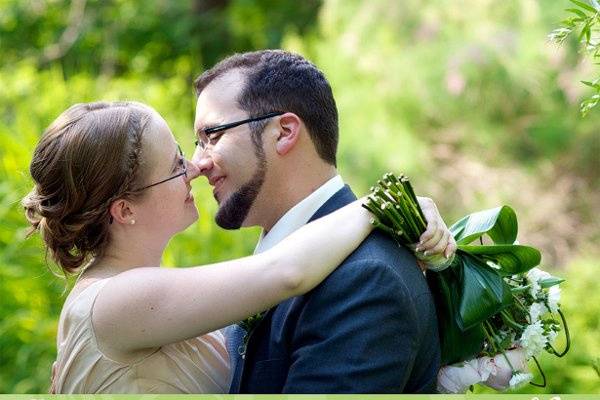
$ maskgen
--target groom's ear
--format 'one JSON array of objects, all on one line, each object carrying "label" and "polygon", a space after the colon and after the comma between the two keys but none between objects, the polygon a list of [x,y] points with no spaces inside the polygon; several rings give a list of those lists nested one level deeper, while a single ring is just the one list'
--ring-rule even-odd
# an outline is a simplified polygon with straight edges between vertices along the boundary
[{"label": "groom's ear", "polygon": [[279,133],[276,142],[276,150],[278,154],[282,156],[285,155],[292,150],[298,141],[300,134],[301,120],[295,113],[284,113],[279,119]]}]

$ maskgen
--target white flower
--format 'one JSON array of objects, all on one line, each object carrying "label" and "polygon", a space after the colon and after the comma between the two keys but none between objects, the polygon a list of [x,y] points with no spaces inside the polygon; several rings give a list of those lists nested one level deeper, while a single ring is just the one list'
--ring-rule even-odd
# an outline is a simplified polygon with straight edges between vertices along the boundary
[{"label": "white flower", "polygon": [[532,380],[533,379],[533,375],[529,373],[515,373],[510,380],[509,384],[511,388],[516,388]]},{"label": "white flower", "polygon": [[520,339],[520,344],[524,347],[526,351],[527,359],[539,354],[545,347],[547,339],[544,334],[544,330],[541,321],[538,321],[532,324],[527,326]]},{"label": "white flower", "polygon": [[526,276],[528,281],[531,286],[530,293],[532,297],[536,298],[538,293],[541,289],[541,287],[538,282],[543,279],[550,278],[551,276],[550,274],[536,267],[531,269]]},{"label": "white flower", "polygon": [[529,282],[531,286],[529,289],[530,294],[534,299],[538,297],[537,296],[540,290],[541,290],[541,286],[539,285],[537,281],[531,281]]},{"label": "white flower", "polygon": [[547,342],[551,344],[553,343],[558,335],[558,332],[554,330],[551,329],[547,334],[546,336],[547,338]]},{"label": "white flower", "polygon": [[551,311],[554,313],[558,312],[559,307],[560,295],[561,294],[560,289],[558,285],[557,285],[550,287],[548,291],[548,305]]},{"label": "white flower", "polygon": [[548,312],[548,308],[542,303],[532,303],[529,309],[529,312],[531,323],[534,323],[539,320],[541,316]]},{"label": "white flower", "polygon": [[527,279],[531,281],[539,281],[543,279],[550,278],[551,278],[551,275],[547,272],[535,267],[528,271],[527,275]]}]

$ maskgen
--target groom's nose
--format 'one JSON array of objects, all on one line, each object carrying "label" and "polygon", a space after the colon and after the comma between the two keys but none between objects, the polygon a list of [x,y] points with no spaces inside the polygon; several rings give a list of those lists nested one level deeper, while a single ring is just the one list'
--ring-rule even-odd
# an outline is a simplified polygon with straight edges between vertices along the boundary
[{"label": "groom's nose", "polygon": [[191,161],[194,164],[198,171],[198,174],[207,176],[210,172],[213,166],[212,158],[208,155],[206,151],[202,150],[199,146],[197,146]]}]

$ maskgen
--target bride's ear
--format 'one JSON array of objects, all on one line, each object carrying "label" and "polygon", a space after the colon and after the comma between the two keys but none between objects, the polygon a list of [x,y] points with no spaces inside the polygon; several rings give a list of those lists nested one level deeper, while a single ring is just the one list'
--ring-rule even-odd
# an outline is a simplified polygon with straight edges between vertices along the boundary
[{"label": "bride's ear", "polygon": [[279,119],[279,134],[276,143],[276,150],[279,155],[283,156],[293,149],[298,141],[300,135],[301,121],[297,115],[293,113],[284,113]]},{"label": "bride's ear", "polygon": [[109,208],[110,215],[112,223],[128,224],[132,224],[131,221],[134,221],[134,213],[131,206],[130,202],[124,199],[118,199],[113,201]]}]

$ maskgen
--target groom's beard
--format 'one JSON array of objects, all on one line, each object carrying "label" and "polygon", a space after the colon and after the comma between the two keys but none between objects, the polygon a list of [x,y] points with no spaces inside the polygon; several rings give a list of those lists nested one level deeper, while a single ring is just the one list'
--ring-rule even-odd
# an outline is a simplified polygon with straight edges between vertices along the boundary
[{"label": "groom's beard", "polygon": [[238,229],[241,227],[249,212],[264,183],[266,174],[266,159],[261,147],[255,149],[259,164],[256,172],[250,180],[225,200],[217,212],[215,219],[217,225],[225,229],[231,230]]}]

